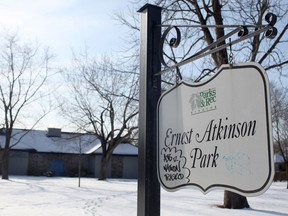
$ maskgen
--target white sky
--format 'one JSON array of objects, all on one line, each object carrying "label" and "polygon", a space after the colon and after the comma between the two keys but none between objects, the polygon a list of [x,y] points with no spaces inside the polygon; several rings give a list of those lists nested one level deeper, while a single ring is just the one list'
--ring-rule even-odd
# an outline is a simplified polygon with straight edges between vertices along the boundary
[{"label": "white sky", "polygon": [[116,11],[122,11],[127,9],[127,5],[130,1],[110,0],[105,1],[85,0],[0,0],[0,31],[17,32],[21,40],[27,41],[36,40],[43,46],[48,46],[53,54],[56,55],[58,61],[71,57],[72,49],[76,51],[82,48],[86,45],[93,54],[105,54],[118,50],[125,35],[125,30],[114,20],[113,15]]},{"label": "white sky", "polygon": [[[86,47],[91,56],[109,55],[113,52],[123,50],[124,43],[124,39],[126,35],[126,28],[120,25],[115,19],[115,13],[119,11],[123,12],[128,10],[128,5],[132,6],[130,0],[104,0],[106,1],[94,0],[0,0],[0,33],[17,33],[21,42],[33,42],[37,41],[42,47],[49,47],[50,53],[54,56],[53,63],[64,67],[71,63],[72,51],[78,53]],[[65,120],[60,117],[58,111],[54,111],[46,117],[35,128],[45,129],[49,127],[54,127],[61,128],[66,131],[71,130]],[[58,78],[55,78],[56,83]],[[28,125],[23,127],[30,127]],[[22,128],[23,126],[17,126]]]}]

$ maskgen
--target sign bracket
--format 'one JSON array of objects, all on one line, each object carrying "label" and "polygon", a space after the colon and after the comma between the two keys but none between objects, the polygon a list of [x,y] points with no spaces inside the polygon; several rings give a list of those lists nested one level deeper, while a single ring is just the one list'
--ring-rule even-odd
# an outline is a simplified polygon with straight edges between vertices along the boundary
[{"label": "sign bracket", "polygon": [[[272,39],[277,35],[277,30],[274,26],[277,20],[277,16],[272,13],[268,13],[265,17],[266,22],[268,23],[266,26],[262,25],[261,26],[243,25],[226,25],[228,26],[223,25],[219,26],[215,25],[204,26],[200,25],[185,26],[181,25],[177,26],[172,25],[167,28],[164,32],[161,38],[160,45],[160,60],[164,68],[164,69],[154,75],[160,75],[177,68],[177,75],[179,72],[179,67],[196,60],[224,49],[230,46],[238,43],[242,41],[265,32],[265,37]],[[216,28],[235,27],[235,29],[230,32],[209,45],[200,51],[185,59],[180,62],[172,61],[175,63],[170,66],[165,62],[164,57],[168,55],[163,51],[165,41],[168,34],[171,30],[176,30],[176,37],[171,38],[168,45],[172,48],[176,48],[180,45],[181,37],[180,29],[179,28],[183,27],[208,27],[206,28],[212,27]],[[228,43],[225,43],[219,46],[218,45],[227,39],[236,34],[237,33],[239,38]],[[256,31],[249,33],[248,28],[252,27],[258,27]]]}]

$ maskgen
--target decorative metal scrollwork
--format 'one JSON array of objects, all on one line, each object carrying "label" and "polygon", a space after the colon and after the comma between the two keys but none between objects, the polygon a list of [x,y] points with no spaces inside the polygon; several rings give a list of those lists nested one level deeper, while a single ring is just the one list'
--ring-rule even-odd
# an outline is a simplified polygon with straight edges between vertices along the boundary
[{"label": "decorative metal scrollwork", "polygon": [[277,16],[275,14],[271,13],[267,13],[265,17],[265,21],[271,26],[274,26],[276,24],[277,20]]},{"label": "decorative metal scrollwork", "polygon": [[[209,45],[200,51],[185,59],[180,62],[176,62],[176,60],[166,54],[163,50],[165,41],[169,41],[166,38],[168,34],[171,30],[175,30],[176,34],[176,37],[172,37],[168,43],[171,48],[177,48],[181,41],[181,34],[180,29],[176,26],[169,26],[164,32],[161,38],[160,43],[160,60],[164,68],[164,69],[155,75],[159,75],[163,73],[176,68],[177,73],[179,73],[179,67],[192,61],[196,60],[205,56],[219,51],[239,42],[264,32],[265,37],[272,39],[276,37],[278,31],[274,26],[277,21],[277,16],[272,13],[268,13],[265,17],[265,21],[269,24],[265,26],[263,25],[259,26],[247,25],[238,26],[240,25],[218,26],[206,25],[207,28],[212,27],[219,27],[223,28],[228,27],[234,27],[235,29],[225,35]],[[228,43],[221,43],[228,38],[237,33],[239,38],[235,40]],[[169,60],[174,62],[174,65],[169,66],[165,61],[164,57],[168,58]],[[253,32],[249,33],[248,27],[259,27]],[[200,25],[198,26],[184,26],[187,27],[204,27]]]},{"label": "decorative metal scrollwork", "polygon": [[267,15],[266,13],[265,20],[271,28],[266,31],[265,33],[265,37],[266,37],[270,39],[271,39],[275,38],[278,32],[277,28],[274,27],[274,25],[275,25],[277,21],[277,17],[276,15],[272,13],[268,13]]},{"label": "decorative metal scrollwork", "polygon": [[[162,64],[166,67],[169,67],[167,63],[165,62],[164,57],[165,54],[163,50],[164,43],[169,32],[173,29],[176,31],[176,39],[175,37],[171,38],[169,42],[169,46],[173,48],[177,48],[179,46],[181,39],[181,34],[179,28],[176,26],[169,26],[164,32],[161,38],[160,43],[160,60]],[[175,61],[174,63],[176,63]]]},{"label": "decorative metal scrollwork", "polygon": [[249,32],[248,28],[245,26],[241,26],[241,29],[238,33],[238,37],[242,37],[248,34]]}]

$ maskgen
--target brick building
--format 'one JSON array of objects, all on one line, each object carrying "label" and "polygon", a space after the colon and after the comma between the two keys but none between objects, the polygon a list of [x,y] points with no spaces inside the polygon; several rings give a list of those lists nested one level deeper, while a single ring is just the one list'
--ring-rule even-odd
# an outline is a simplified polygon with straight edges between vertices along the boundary
[{"label": "brick building", "polygon": [[[12,142],[15,143],[21,141],[10,150],[10,160],[9,175],[35,175],[39,176],[51,171],[57,176],[78,176],[79,161],[81,165],[81,176],[98,177],[99,172],[101,156],[100,142],[93,135],[87,134],[61,132],[61,129],[50,128],[48,131],[38,130],[30,130],[21,140],[20,137],[28,131],[14,128]],[[107,170],[107,178],[137,178],[138,168],[137,164],[138,152],[138,148],[130,144],[120,144],[114,151]],[[0,133],[0,145],[3,146],[5,139],[5,133],[2,132],[2,136]]]}]

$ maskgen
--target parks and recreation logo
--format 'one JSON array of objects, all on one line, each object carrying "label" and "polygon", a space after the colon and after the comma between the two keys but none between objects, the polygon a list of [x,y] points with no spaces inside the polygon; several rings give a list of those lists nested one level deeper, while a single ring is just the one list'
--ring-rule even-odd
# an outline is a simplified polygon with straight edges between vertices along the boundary
[{"label": "parks and recreation logo", "polygon": [[216,108],[216,88],[209,88],[208,90],[202,91],[191,95],[189,102],[191,105],[191,114],[193,115],[209,111],[215,110]]}]

